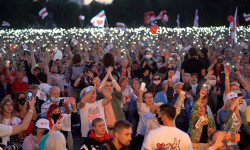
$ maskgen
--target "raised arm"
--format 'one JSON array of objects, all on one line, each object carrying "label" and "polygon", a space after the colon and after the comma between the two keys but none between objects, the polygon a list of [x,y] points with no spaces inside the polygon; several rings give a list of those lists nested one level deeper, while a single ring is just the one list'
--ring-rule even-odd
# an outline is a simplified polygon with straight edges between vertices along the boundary
[{"label": "raised arm", "polygon": [[96,89],[95,85],[94,88],[89,91],[89,92],[84,95],[84,98],[83,96],[81,100],[78,104],[78,108],[80,109],[84,107],[86,103],[90,98],[93,93]]},{"label": "raised arm", "polygon": [[[230,91],[230,82],[229,77],[231,69],[229,70],[225,68],[224,67],[225,77],[225,95],[227,95]],[[225,66],[225,65],[224,64],[224,66]]]},{"label": "raised arm", "polygon": [[112,81],[112,83],[114,87],[117,92],[121,92],[121,88],[112,75],[110,71],[110,73],[109,76]]}]

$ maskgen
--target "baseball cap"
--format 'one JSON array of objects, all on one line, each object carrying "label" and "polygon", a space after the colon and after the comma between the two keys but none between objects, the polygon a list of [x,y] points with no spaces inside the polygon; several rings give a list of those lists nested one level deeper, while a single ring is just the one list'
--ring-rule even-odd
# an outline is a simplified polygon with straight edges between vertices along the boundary
[{"label": "baseball cap", "polygon": [[81,91],[80,96],[81,98],[85,96],[85,94],[91,91],[94,87],[93,86],[89,86],[85,88]]},{"label": "baseball cap", "polygon": [[49,121],[46,119],[43,118],[39,119],[36,123],[36,127],[39,128],[44,129],[48,129],[49,130],[50,129],[49,125]]},{"label": "baseball cap", "polygon": [[236,93],[232,92],[231,92],[227,94],[226,99],[227,100],[234,99],[232,98],[238,97]]}]

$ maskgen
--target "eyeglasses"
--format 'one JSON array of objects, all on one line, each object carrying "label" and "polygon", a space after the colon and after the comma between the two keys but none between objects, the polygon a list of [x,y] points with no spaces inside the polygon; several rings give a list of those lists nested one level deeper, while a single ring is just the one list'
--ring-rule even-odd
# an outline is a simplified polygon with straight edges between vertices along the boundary
[{"label": "eyeglasses", "polygon": [[148,97],[143,97],[146,99],[152,99],[154,97],[152,96]]},{"label": "eyeglasses", "polygon": [[160,80],[160,78],[155,78],[152,80]]}]

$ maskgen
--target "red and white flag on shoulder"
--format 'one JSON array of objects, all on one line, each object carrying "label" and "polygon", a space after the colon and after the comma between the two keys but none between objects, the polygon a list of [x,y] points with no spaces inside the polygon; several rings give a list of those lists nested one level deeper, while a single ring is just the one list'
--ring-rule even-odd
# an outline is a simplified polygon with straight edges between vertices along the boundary
[{"label": "red and white flag on shoulder", "polygon": [[194,26],[196,27],[200,26],[198,24],[199,17],[198,14],[198,10],[196,9],[194,21]]},{"label": "red and white flag on shoulder", "polygon": [[178,13],[176,23],[177,23],[177,27],[180,28],[180,24],[179,15]]},{"label": "red and white flag on shoulder", "polygon": [[78,19],[80,20],[84,20],[85,18],[85,16],[79,15]]},{"label": "red and white flag on shoulder", "polygon": [[250,14],[248,14],[244,13],[243,15],[245,19],[245,21],[250,21]]},{"label": "red and white flag on shoulder", "polygon": [[125,29],[126,27],[126,25],[125,24],[121,22],[117,22],[116,24],[116,28],[119,29]]},{"label": "red and white flag on shoulder", "polygon": [[102,10],[102,11],[92,18],[90,22],[91,22],[93,26],[100,27],[104,27],[106,18],[106,15],[104,10]]},{"label": "red and white flag on shoulder", "polygon": [[10,23],[6,21],[3,21],[2,24],[2,26],[8,26],[9,28],[10,24]]},{"label": "red and white flag on shoulder", "polygon": [[156,18],[157,20],[161,20],[163,22],[161,23],[166,23],[167,22],[169,17],[167,15],[167,11],[166,10],[162,10],[158,16]]},{"label": "red and white flag on shoulder", "polygon": [[39,15],[43,20],[48,14],[46,7],[45,7],[39,11]]}]

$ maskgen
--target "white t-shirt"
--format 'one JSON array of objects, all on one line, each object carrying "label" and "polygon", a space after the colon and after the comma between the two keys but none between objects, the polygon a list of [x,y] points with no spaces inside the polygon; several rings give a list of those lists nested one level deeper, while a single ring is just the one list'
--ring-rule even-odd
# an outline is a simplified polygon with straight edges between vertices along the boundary
[{"label": "white t-shirt", "polygon": [[180,71],[176,71],[174,75],[172,77],[172,82],[173,84],[179,82],[180,82]]},{"label": "white t-shirt", "polygon": [[150,131],[144,144],[143,143],[143,147],[149,150],[154,150],[160,147],[163,147],[167,149],[187,150],[193,150],[190,138],[187,133],[184,132],[175,127],[161,126],[160,128]]},{"label": "white t-shirt", "polygon": [[8,126],[6,125],[0,124],[0,136],[2,139],[2,144],[7,145],[7,141],[12,132],[12,128],[13,130],[12,126]]},{"label": "white t-shirt", "polygon": [[9,126],[13,125],[17,125],[21,123],[21,119],[17,117],[13,117],[10,119],[3,119],[1,123],[5,125],[9,125]]},{"label": "white t-shirt", "polygon": [[84,107],[80,109],[81,126],[82,137],[87,137],[87,134],[90,129],[92,129],[92,121],[96,118],[102,118],[105,122],[104,106],[102,104],[103,99],[98,101],[97,101],[94,103],[88,103],[87,101]]}]

